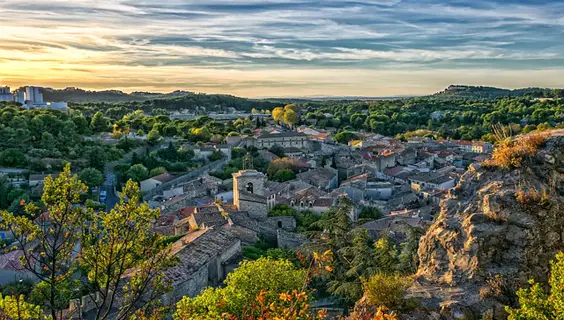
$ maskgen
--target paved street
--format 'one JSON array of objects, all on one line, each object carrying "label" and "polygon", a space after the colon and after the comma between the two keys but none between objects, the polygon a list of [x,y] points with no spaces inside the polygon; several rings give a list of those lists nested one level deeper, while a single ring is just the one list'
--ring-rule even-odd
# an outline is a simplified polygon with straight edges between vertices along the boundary
[{"label": "paved street", "polygon": [[106,201],[105,202],[106,206],[106,210],[109,212],[119,201],[119,197],[115,194],[114,189],[116,182],[116,178],[115,174],[111,173],[106,173],[105,176],[105,180],[104,184],[101,188],[101,190],[105,190],[107,193]]}]

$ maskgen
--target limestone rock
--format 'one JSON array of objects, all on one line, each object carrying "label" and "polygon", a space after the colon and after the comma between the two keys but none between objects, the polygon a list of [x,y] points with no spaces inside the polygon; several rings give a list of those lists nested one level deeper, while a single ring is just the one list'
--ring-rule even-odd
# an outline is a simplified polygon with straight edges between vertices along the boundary
[{"label": "limestone rock", "polygon": [[[554,131],[543,148],[538,152],[538,156],[528,160],[519,168],[506,172],[485,166],[473,167],[462,177],[460,182],[441,205],[440,215],[421,239],[418,251],[420,262],[415,284],[409,291],[409,296],[421,299],[421,309],[427,311],[427,315],[417,316],[417,312],[409,316],[410,319],[428,319],[430,312],[440,313],[441,319],[480,319],[486,313],[497,319],[504,318],[504,305],[516,303],[514,293],[519,287],[525,287],[529,278],[545,282],[549,273],[549,262],[559,250],[564,249],[564,131]],[[526,203],[517,200],[518,191],[535,189],[545,194],[542,202]]]}]

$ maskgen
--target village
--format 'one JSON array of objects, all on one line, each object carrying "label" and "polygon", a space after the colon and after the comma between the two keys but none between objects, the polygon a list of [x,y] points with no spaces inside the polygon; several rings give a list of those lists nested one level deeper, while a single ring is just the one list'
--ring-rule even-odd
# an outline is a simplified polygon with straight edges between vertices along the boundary
[{"label": "village", "polygon": [[[155,232],[173,239],[172,251],[181,263],[166,271],[165,276],[172,284],[172,289],[161,301],[173,304],[184,296],[193,297],[209,286],[216,286],[245,258],[244,248],[262,241],[281,249],[296,248],[309,240],[307,234],[299,232],[295,216],[273,216],[269,213],[275,208],[289,208],[293,211],[320,215],[340,205],[341,199],[346,198],[353,204],[348,217],[376,239],[384,233],[393,237],[405,238],[405,226],[425,230],[439,212],[440,201],[445,198],[471,163],[477,167],[481,161],[488,159],[494,147],[486,142],[443,140],[414,136],[405,141],[377,134],[356,132],[358,138],[343,144],[335,142],[333,132],[306,126],[291,128],[272,123],[247,135],[227,136],[224,144],[181,144],[180,149],[191,149],[196,159],[209,159],[214,154],[221,154],[219,158],[188,174],[177,176],[165,172],[139,182],[143,197],[153,209],[160,209],[161,215],[152,228]],[[0,282],[6,283],[21,279],[33,279],[32,275],[20,268],[18,251],[4,253],[0,258]],[[254,159],[259,159],[270,166],[279,163],[288,164],[296,173],[294,178],[276,181],[254,167]],[[30,174],[29,178],[17,169],[2,169],[2,173],[10,176],[10,183],[40,188],[48,174]],[[89,295],[80,299],[71,301],[68,314],[87,312],[94,306]],[[231,177],[219,177],[213,172],[222,171],[235,156],[244,164],[242,170],[231,173]],[[9,242],[11,236],[7,230],[0,231],[1,238]],[[365,210],[378,212],[379,216],[362,216]],[[167,148],[173,141],[161,144],[160,148]]]}]

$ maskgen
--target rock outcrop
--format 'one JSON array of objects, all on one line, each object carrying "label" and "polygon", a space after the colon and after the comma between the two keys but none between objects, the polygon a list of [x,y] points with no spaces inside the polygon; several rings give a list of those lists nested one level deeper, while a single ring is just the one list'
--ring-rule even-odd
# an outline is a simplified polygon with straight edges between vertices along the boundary
[{"label": "rock outcrop", "polygon": [[416,316],[417,320],[439,317],[443,319],[481,319],[486,313],[493,319],[505,319],[504,305],[516,304],[515,291],[520,287],[527,286],[527,280],[532,278],[539,281],[546,281],[549,271],[549,263],[557,251],[564,250],[564,130],[554,131],[535,155],[523,160],[518,167],[511,170],[503,170],[487,165],[471,167],[441,206],[441,213],[420,241],[418,252],[420,261],[415,283],[409,290],[409,296],[421,299],[421,308],[429,312],[424,316]]}]

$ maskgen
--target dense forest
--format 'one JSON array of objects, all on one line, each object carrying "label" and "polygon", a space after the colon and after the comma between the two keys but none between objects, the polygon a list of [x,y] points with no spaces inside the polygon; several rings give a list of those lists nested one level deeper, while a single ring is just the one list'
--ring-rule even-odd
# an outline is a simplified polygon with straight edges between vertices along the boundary
[{"label": "dense forest", "polygon": [[488,100],[478,100],[454,98],[448,99],[440,99],[428,97],[403,100],[372,101],[345,103],[321,103],[306,104],[305,120],[320,128],[336,128],[340,131],[347,132],[362,130],[389,136],[398,136],[403,137],[411,132],[418,130],[417,134],[433,136],[437,138],[448,138],[470,140],[485,140],[492,141],[491,126],[495,124],[511,125],[514,134],[547,129],[552,127],[561,126],[564,119],[564,102],[560,100],[540,100],[523,97],[515,98],[504,98]]}]

